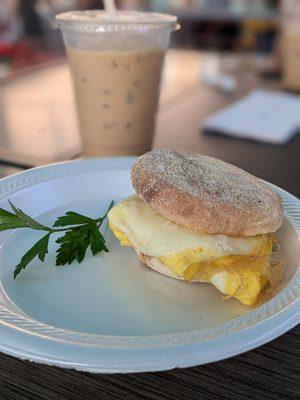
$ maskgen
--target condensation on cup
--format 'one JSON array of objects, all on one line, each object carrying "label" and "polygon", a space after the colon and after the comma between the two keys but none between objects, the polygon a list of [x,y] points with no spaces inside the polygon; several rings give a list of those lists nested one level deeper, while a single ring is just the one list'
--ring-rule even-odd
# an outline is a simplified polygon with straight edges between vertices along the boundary
[{"label": "condensation on cup", "polygon": [[155,125],[155,118],[158,104],[161,73],[165,52],[168,46],[171,31],[178,28],[176,16],[162,14],[119,11],[113,16],[109,15],[104,11],[92,10],[94,11],[74,11],[56,15],[57,24],[62,31],[67,53],[74,85],[80,127],[84,148],[84,154],[88,156],[131,155],[140,155],[151,149]]}]

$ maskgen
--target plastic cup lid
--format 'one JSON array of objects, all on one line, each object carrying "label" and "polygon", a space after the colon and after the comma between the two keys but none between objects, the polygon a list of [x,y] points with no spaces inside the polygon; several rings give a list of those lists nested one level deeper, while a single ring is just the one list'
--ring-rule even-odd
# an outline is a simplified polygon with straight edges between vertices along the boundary
[{"label": "plastic cup lid", "polygon": [[57,26],[62,29],[90,32],[123,31],[121,30],[138,30],[161,29],[168,29],[175,30],[180,28],[177,22],[177,17],[172,15],[148,12],[122,11],[118,11],[113,15],[101,10],[88,10],[84,11],[71,11],[56,15]]}]

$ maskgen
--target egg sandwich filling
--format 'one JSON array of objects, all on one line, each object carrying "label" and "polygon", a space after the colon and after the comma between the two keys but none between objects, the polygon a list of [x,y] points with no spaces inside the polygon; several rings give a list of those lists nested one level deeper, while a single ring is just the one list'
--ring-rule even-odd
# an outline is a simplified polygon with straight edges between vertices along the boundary
[{"label": "egg sandwich filling", "polygon": [[275,238],[270,235],[261,235],[242,237],[235,237],[223,235],[203,235],[189,230],[176,224],[157,213],[137,195],[133,195],[117,204],[108,214],[110,228],[123,246],[132,246],[138,255],[142,254],[155,259],[177,277],[187,281],[199,281],[211,283],[227,297],[234,297],[244,304],[251,306],[256,304],[266,289],[276,285],[282,277],[282,268],[271,266],[270,259]]}]

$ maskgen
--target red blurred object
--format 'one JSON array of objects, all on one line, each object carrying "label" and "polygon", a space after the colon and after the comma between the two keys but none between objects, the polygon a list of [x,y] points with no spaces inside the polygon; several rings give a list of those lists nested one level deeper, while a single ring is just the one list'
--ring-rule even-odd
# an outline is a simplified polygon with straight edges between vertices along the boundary
[{"label": "red blurred object", "polygon": [[42,50],[39,42],[35,40],[24,39],[14,44],[7,44],[0,41],[0,57],[9,58],[12,70],[16,70],[35,65],[43,63],[53,59],[53,56],[48,52]]},{"label": "red blurred object", "polygon": [[15,50],[16,45],[14,44],[8,44],[4,42],[0,42],[0,57],[13,57]]}]

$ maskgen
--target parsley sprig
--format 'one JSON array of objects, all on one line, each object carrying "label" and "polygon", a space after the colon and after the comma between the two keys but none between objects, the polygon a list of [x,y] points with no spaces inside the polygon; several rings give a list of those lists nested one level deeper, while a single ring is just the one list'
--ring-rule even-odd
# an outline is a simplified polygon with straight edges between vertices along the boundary
[{"label": "parsley sprig", "polygon": [[49,239],[52,234],[57,233],[64,232],[63,236],[59,237],[56,241],[59,245],[56,256],[56,266],[63,266],[71,263],[76,260],[80,263],[84,258],[89,246],[93,255],[102,251],[107,252],[109,251],[105,244],[105,239],[100,230],[101,225],[106,218],[109,211],[114,204],[113,200],[103,216],[95,219],[86,216],[72,211],[67,211],[64,215],[57,218],[52,227],[47,227],[31,217],[18,208],[10,201],[9,202],[13,212],[0,208],[0,231],[21,228],[29,228],[35,230],[46,231],[47,233],[30,248],[23,256],[14,269],[14,280],[20,272],[25,269],[32,260],[38,257],[43,263],[48,252]]}]

